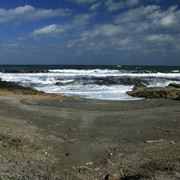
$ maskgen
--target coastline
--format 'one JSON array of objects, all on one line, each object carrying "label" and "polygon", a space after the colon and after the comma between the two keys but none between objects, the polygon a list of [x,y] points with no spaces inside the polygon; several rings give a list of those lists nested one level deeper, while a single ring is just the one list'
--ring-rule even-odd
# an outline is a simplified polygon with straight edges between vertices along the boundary
[{"label": "coastline", "polygon": [[58,99],[41,99],[34,95],[0,95],[0,103],[0,165],[0,178],[29,179],[41,178],[48,179],[114,179],[149,179],[153,178],[158,179],[178,179],[180,175],[179,162],[180,157],[179,153],[180,145],[179,141],[180,133],[180,110],[180,102],[178,101],[163,99],[146,99],[135,101],[110,101],[86,99],[64,99],[61,101]]},{"label": "coastline", "polygon": [[113,100],[122,99],[134,99],[134,96],[129,96],[125,93],[128,91],[131,91],[134,86],[143,84],[149,87],[162,87],[167,86],[171,83],[179,83],[180,79],[180,73],[174,71],[180,71],[179,67],[162,67],[154,66],[156,67],[148,66],[123,66],[119,67],[115,66],[100,66],[96,65],[92,66],[75,66],[71,65],[69,66],[53,65],[49,66],[44,65],[36,66],[29,66],[24,65],[20,66],[5,66],[7,67],[0,66],[0,75],[3,80],[16,83],[26,87],[33,87],[40,91],[43,91],[47,93],[64,93],[69,96],[83,96],[87,98],[102,99],[115,99]]}]

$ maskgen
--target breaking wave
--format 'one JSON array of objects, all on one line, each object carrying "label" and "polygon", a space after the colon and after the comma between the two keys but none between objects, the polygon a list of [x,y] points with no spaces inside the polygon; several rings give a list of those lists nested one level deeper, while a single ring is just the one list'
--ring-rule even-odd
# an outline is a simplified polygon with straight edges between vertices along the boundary
[{"label": "breaking wave", "polygon": [[0,70],[0,76],[3,80],[10,81],[14,82],[21,85],[34,87],[39,90],[52,93],[64,93],[68,95],[81,96],[81,97],[97,99],[102,99],[125,100],[131,100],[135,98],[129,96],[124,92],[131,90],[135,84],[143,84],[149,86],[166,86],[170,83],[180,83],[180,71],[175,69],[168,72],[163,72],[152,70],[138,70],[135,67],[133,70],[121,69],[100,69],[96,68],[92,69],[74,69],[69,69],[30,69],[32,70],[26,69],[3,69]]}]

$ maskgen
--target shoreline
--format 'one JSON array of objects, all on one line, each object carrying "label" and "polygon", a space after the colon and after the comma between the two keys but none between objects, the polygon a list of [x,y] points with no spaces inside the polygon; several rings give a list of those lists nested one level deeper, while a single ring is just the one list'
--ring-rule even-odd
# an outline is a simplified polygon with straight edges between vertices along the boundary
[{"label": "shoreline", "polygon": [[81,180],[88,179],[108,180],[139,179],[176,179],[180,178],[180,153],[179,155],[180,144],[179,140],[180,134],[180,101],[165,99],[156,99],[126,100],[120,101],[91,99],[83,98],[69,97],[62,94],[61,95],[51,94],[40,92],[35,89],[21,86],[1,81],[0,86],[0,178],[5,179],[44,179]]},{"label": "shoreline", "polygon": [[112,101],[92,100],[84,99],[79,101],[66,99],[61,102],[57,99],[37,99],[30,95],[5,95],[7,96],[0,96],[0,164],[3,165],[0,169],[0,178],[18,177],[32,179],[38,178],[51,179],[97,179],[101,180],[108,179],[153,179],[165,179],[178,179],[180,171],[179,161],[180,157],[179,153],[180,145],[179,139],[180,135],[180,120],[180,102],[166,99],[144,99],[140,101]]},{"label": "shoreline", "polygon": [[[166,86],[170,83],[178,83],[180,79],[180,73],[174,73],[171,71],[176,69],[160,68],[156,67],[156,70],[151,67],[145,68],[142,67],[138,68],[135,65],[133,68],[127,67],[119,67],[110,68],[108,65],[105,69],[98,66],[93,68],[86,66],[79,67],[78,69],[73,66],[68,66],[64,67],[54,65],[50,68],[49,66],[40,66],[38,67],[34,66],[10,67],[5,68],[1,67],[1,75],[2,79],[20,84],[27,86],[32,86],[36,88],[40,91],[56,93],[63,93],[74,96],[78,96],[80,95],[85,96],[91,98],[101,99],[101,98],[105,99],[109,98],[109,100],[116,99],[130,99],[137,95],[127,96],[126,91],[132,91],[133,86],[143,84],[151,87],[154,86]],[[142,97],[139,94],[138,97]]]}]

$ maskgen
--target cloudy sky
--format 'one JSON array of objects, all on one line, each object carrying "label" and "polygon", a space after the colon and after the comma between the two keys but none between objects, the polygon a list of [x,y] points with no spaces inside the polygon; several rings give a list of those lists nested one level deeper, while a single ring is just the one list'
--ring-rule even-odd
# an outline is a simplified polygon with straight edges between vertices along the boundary
[{"label": "cloudy sky", "polygon": [[134,65],[180,65],[180,0],[10,0],[6,1],[0,0],[0,64],[111,64]]}]

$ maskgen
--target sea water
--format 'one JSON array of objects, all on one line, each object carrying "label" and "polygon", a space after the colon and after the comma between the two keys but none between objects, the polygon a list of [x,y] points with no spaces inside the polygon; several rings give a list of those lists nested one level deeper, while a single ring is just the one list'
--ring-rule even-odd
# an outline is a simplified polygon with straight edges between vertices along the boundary
[{"label": "sea water", "polygon": [[130,91],[137,84],[143,84],[151,87],[155,87],[159,86],[161,87],[166,86],[170,83],[180,83],[180,66],[171,67],[173,66],[123,66],[119,65],[113,66],[99,66],[59,65],[34,65],[29,66],[17,65],[13,65],[11,66],[0,66],[0,76],[3,80],[13,82],[24,86],[36,88],[38,90],[50,93],[63,93],[67,95],[78,96],[86,98],[98,99],[111,100],[133,100],[138,99],[127,95],[125,91]]}]

